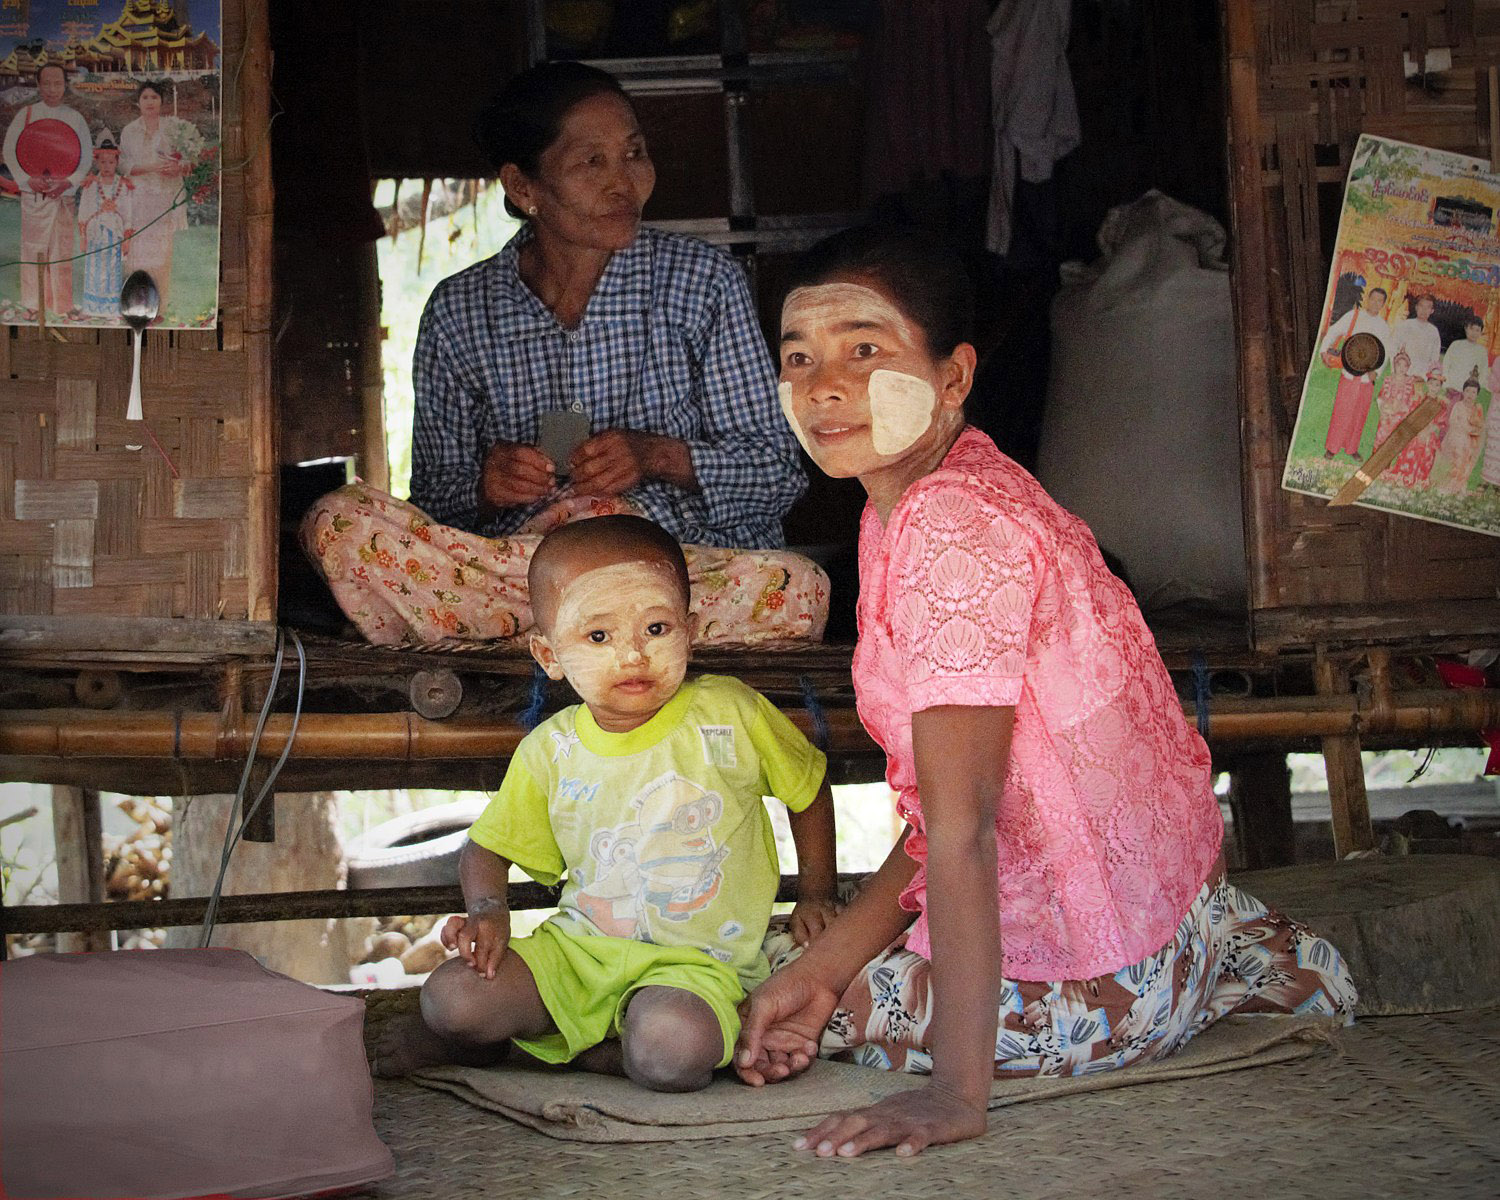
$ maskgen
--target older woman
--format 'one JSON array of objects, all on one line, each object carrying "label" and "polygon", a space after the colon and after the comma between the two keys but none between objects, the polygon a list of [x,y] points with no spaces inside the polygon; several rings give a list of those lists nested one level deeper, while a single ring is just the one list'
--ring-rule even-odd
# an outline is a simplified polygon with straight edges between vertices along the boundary
[{"label": "older woman", "polygon": [[687,544],[701,643],[747,642],[820,637],[826,614],[828,581],[816,564],[782,550],[781,518],[805,486],[793,440],[777,412],[774,377],[741,271],[728,256],[696,240],[640,228],[656,176],[632,107],[616,79],[584,64],[552,62],[518,75],[483,111],[476,131],[506,190],[507,206],[527,223],[500,253],[440,283],[424,312],[414,362],[416,401],[410,505],[355,484],[317,503],[304,523],[304,542],[348,615],[372,642],[506,637],[531,625],[524,576],[538,537],[562,521],[606,512],[639,511]]},{"label": "older woman", "polygon": [[749,998],[735,1067],[750,1084],[773,1083],[803,1069],[817,1052],[930,1076],[928,1086],[822,1121],[797,1144],[822,1155],[854,1155],[886,1145],[904,1154],[983,1133],[992,1078],[1092,1072],[1168,1055],[1227,1011],[1352,1013],[1356,992],[1335,949],[1226,882],[1208,750],[1185,717],[1151,637],[1125,585],[1109,572],[1089,531],[963,418],[976,360],[965,320],[970,308],[962,265],[924,238],[854,229],[816,247],[798,269],[782,312],[782,406],[814,461],[831,476],[860,478],[870,497],[860,528],[860,636],[853,673],[861,718],[888,756],[887,776],[908,831],[854,901],[804,954],[772,975]]}]

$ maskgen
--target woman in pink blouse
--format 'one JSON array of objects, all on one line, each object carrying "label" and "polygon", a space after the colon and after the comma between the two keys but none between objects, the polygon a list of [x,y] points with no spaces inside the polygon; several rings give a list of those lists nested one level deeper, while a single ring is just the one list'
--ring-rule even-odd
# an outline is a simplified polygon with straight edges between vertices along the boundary
[{"label": "woman in pink blouse", "polygon": [[749,998],[735,1068],[754,1086],[796,1075],[817,1054],[931,1075],[929,1085],[859,1111],[831,1115],[796,1143],[821,1155],[852,1155],[887,1145],[904,1154],[983,1133],[992,1077],[1083,1074],[1168,1055],[1226,1012],[1316,1012],[1351,1017],[1357,995],[1335,948],[1226,883],[1208,748],[1186,721],[1165,668],[1129,591],[1105,566],[1091,532],[963,418],[977,357],[968,339],[972,305],[962,264],[925,236],[864,228],[834,235],[801,261],[782,311],[781,408],[810,456],[831,477],[858,476],[870,496],[860,526],[859,642],[852,665],[862,721],[888,755],[887,777],[908,830],[851,905],[807,952],[787,962]]}]

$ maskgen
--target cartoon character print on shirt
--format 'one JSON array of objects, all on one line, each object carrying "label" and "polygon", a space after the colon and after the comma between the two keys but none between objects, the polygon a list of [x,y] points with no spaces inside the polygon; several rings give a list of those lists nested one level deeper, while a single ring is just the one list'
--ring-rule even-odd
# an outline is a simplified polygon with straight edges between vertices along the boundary
[{"label": "cartoon character print on shirt", "polygon": [[686,922],[713,902],[723,883],[722,865],[730,853],[729,847],[716,845],[712,827],[725,810],[722,798],[672,771],[647,784],[630,803],[636,819],[595,833],[589,843],[594,865],[591,881],[580,889],[575,900],[582,912],[606,935],[654,942],[665,925]]}]

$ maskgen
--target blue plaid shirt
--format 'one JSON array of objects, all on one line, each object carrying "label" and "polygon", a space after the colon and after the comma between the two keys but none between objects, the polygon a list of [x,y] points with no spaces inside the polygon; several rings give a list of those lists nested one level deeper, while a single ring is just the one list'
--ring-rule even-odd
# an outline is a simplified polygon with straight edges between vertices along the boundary
[{"label": "blue plaid shirt", "polygon": [[611,259],[576,330],[565,329],[519,278],[517,253],[529,233],[524,228],[498,254],[440,282],[422,316],[414,357],[415,406],[411,501],[435,520],[489,537],[513,532],[554,498],[507,510],[481,523],[477,486],[485,454],[496,441],[536,444],[540,411],[573,407],[589,414],[593,433],[616,428],[661,434],[686,442],[701,492],[694,494],[660,480],[644,481],[626,497],[681,541],[742,548],[773,548],[783,545],[781,518],[806,487],[793,436],[779,409],[774,371],[754,314],[744,274],[729,256],[697,240],[647,229]]}]

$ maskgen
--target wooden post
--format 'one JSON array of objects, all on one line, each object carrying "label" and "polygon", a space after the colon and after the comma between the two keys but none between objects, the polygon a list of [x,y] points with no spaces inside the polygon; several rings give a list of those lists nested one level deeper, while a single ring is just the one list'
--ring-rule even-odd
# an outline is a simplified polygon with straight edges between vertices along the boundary
[{"label": "wooden post", "polygon": [[1229,799],[1246,870],[1256,870],[1289,865],[1295,861],[1295,835],[1292,817],[1290,773],[1284,753],[1261,753],[1237,756],[1223,764],[1230,775]]},{"label": "wooden post", "polygon": [[1231,290],[1238,352],[1238,388],[1242,427],[1242,479],[1250,609],[1273,608],[1277,603],[1277,546],[1273,515],[1281,501],[1279,485],[1280,464],[1274,460],[1278,441],[1271,368],[1270,297],[1266,266],[1269,254],[1260,163],[1260,97],[1256,63],[1255,4],[1250,0],[1228,0],[1223,4],[1226,75],[1228,164],[1230,181],[1231,249],[1234,286]]},{"label": "wooden post", "polygon": [[246,275],[246,307],[244,317],[244,345],[248,360],[247,393],[250,408],[252,473],[249,502],[249,589],[247,617],[255,621],[272,621],[276,614],[279,489],[276,406],[271,384],[272,264],[272,219],[273,193],[270,158],[270,61],[268,4],[231,0],[222,10],[225,46],[242,46],[238,65],[239,95],[225,95],[225,157],[245,164],[242,184],[244,233],[242,261],[227,260],[228,268],[243,265]]},{"label": "wooden post", "polygon": [[361,305],[364,310],[361,333],[362,351],[359,355],[361,378],[359,382],[362,413],[362,449],[358,473],[368,484],[382,491],[390,490],[389,454],[384,397],[382,325],[379,302],[380,290],[377,249],[374,243],[367,243],[360,252],[360,276],[366,285],[362,288]]},{"label": "wooden post", "polygon": [[[55,785],[52,789],[52,807],[59,903],[98,903],[104,900],[102,821],[99,793],[93,790]],[[58,933],[58,952],[110,950],[110,938],[104,930],[80,933]]]},{"label": "wooden post", "polygon": [[[1369,812],[1361,755],[1359,733],[1355,732],[1323,737],[1322,742],[1331,807],[1335,857],[1341,859],[1353,852],[1375,848],[1375,842]],[[1346,664],[1335,662],[1320,650],[1315,663],[1316,686],[1320,696],[1346,695],[1349,687],[1349,672]]]}]

